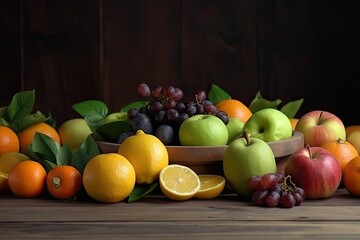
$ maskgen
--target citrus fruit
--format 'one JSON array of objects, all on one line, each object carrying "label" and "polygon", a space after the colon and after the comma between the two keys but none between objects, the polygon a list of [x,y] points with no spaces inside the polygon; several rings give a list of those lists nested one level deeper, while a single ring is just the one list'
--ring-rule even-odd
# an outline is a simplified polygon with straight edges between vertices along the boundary
[{"label": "citrus fruit", "polygon": [[61,143],[61,145],[67,144],[69,145],[71,149],[75,149],[79,147],[86,139],[92,132],[86,122],[85,119],[81,118],[76,118],[72,119],[69,119],[64,122],[59,126],[58,131],[60,137]]},{"label": "citrus fruit", "polygon": [[26,198],[30,198],[39,196],[42,192],[46,184],[46,178],[47,174],[45,168],[39,163],[35,161],[31,160],[24,160],[15,165],[12,169],[8,177],[9,185],[11,192],[17,196]]},{"label": "citrus fruit", "polygon": [[222,192],[225,186],[226,181],[224,177],[219,175],[201,174],[202,175],[198,175],[201,184],[200,187],[199,191],[194,195],[194,198],[201,199],[211,199],[216,197],[220,195]]},{"label": "citrus fruit", "polygon": [[135,170],[136,174],[136,182],[139,184],[149,184],[153,182],[159,178],[160,171],[169,164],[169,159],[167,150],[165,146],[156,136],[149,134],[144,133],[142,130],[138,130],[135,135],[129,137],[125,139],[119,147],[118,153],[128,159],[133,166]]},{"label": "citrus fruit", "polygon": [[297,123],[299,119],[297,118],[291,118],[289,119],[292,127],[292,130],[295,130]]},{"label": "citrus fruit", "polygon": [[349,125],[351,126],[347,126],[345,129],[346,133],[346,136],[348,136],[352,133],[356,131],[359,131],[360,133],[360,125]]},{"label": "citrus fruit", "polygon": [[327,150],[334,155],[334,156],[339,163],[342,169],[343,170],[349,161],[355,157],[359,155],[356,148],[349,142],[345,140],[341,139],[337,139],[339,140],[331,140],[327,141],[319,146]]},{"label": "citrus fruit", "polygon": [[239,119],[244,123],[251,117],[252,113],[249,108],[240,101],[235,99],[226,99],[222,100],[215,105],[218,110],[227,113],[228,117],[234,117]]},{"label": "citrus fruit", "polygon": [[360,156],[358,156],[349,161],[349,162],[344,169],[343,174],[343,182],[344,186],[349,193],[355,196],[360,196]]},{"label": "citrus fruit", "polygon": [[19,152],[20,148],[20,145],[19,140],[17,135],[10,127],[4,126],[0,126],[0,156],[6,153],[11,152]]},{"label": "citrus fruit", "polygon": [[80,172],[74,167],[69,165],[61,165],[53,168],[48,172],[47,177],[47,187],[49,194],[55,198],[60,199],[69,199],[75,196],[82,186],[82,176]]},{"label": "citrus fruit", "polygon": [[136,178],[134,169],[130,162],[122,155],[115,153],[103,153],[96,156],[89,160],[84,169],[83,176],[83,185],[88,195],[92,198],[100,202],[111,203],[119,202],[129,196],[135,185]]},{"label": "citrus fruit", "polygon": [[[0,156],[0,172],[4,173],[8,175],[16,164],[22,161],[29,159],[29,157],[24,154],[17,152],[10,152],[4,154]],[[0,193],[8,192],[10,190],[7,178],[0,175]]]},{"label": "citrus fruit", "polygon": [[199,191],[201,184],[200,180],[197,174],[190,168],[186,166],[176,164],[172,164],[163,168],[160,173],[159,178],[160,188],[163,194],[170,199],[174,200],[181,201],[187,200],[195,196],[195,194]]},{"label": "citrus fruit", "polygon": [[352,144],[357,150],[360,155],[360,131],[355,131],[351,133],[347,136],[346,140]]},{"label": "citrus fruit", "polygon": [[26,128],[20,132],[18,136],[20,141],[20,150],[21,152],[25,152],[28,146],[28,145],[32,144],[33,139],[36,132],[38,132],[46,135],[52,138],[52,139],[60,144],[60,138],[59,134],[56,129],[52,126],[44,122],[39,122],[41,123],[36,123]]}]

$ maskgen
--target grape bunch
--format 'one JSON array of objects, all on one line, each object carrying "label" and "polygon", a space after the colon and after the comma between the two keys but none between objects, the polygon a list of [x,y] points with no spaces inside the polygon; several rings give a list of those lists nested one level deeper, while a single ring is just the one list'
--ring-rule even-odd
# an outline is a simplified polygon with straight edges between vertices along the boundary
[{"label": "grape bunch", "polygon": [[[129,109],[127,113],[132,122],[134,132],[140,129],[146,133],[155,135],[166,145],[179,145],[178,134],[178,130],[182,122],[192,116],[199,114],[211,114],[217,116],[226,124],[230,121],[226,113],[217,109],[213,102],[208,99],[206,91],[201,89],[196,92],[193,100],[187,101],[183,100],[184,94],[181,88],[170,86],[163,87],[158,85],[151,88],[145,83],[139,83],[137,90],[140,95],[148,100],[144,106],[138,109],[136,108]],[[121,135],[118,141],[120,143],[127,137],[133,134],[128,132]]]},{"label": "grape bunch", "polygon": [[274,207],[278,206],[286,208],[291,208],[294,206],[298,206],[302,203],[305,198],[305,193],[303,189],[295,185],[291,180],[291,176],[289,175],[285,176],[284,174],[280,173],[268,173],[261,176],[254,176],[250,177],[247,183],[248,187],[252,192],[251,199],[252,203],[259,206],[263,206]]}]

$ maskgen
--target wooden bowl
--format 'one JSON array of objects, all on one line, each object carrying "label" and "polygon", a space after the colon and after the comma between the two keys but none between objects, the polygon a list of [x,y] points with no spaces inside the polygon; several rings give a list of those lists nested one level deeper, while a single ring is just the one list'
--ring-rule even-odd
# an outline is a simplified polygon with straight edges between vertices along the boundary
[{"label": "wooden bowl", "polygon": [[[223,156],[227,146],[218,146],[214,147],[210,146],[166,146],[169,156],[169,164],[179,164],[188,166],[194,170],[197,174],[216,174],[223,175],[223,171],[222,164]],[[302,133],[294,130],[293,136],[287,139],[268,143],[274,154],[277,164],[278,172],[284,172],[285,163],[289,156],[298,149],[304,147],[304,138]],[[120,144],[98,141],[97,141],[100,151],[103,153],[117,152]]]}]

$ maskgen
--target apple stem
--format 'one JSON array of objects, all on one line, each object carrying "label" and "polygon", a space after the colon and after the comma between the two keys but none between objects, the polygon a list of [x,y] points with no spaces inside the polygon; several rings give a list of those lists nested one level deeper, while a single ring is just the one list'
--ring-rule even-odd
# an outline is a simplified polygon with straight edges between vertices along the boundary
[{"label": "apple stem", "polygon": [[309,153],[310,158],[312,156],[310,146],[309,144],[305,144],[305,147]]},{"label": "apple stem", "polygon": [[250,133],[246,131],[243,132],[243,137],[245,138],[247,146],[251,145],[250,144]]}]

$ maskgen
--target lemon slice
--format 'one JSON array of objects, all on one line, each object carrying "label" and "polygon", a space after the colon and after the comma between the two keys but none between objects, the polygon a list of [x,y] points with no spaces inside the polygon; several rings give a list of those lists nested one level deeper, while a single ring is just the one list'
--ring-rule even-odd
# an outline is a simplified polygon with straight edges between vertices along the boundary
[{"label": "lemon slice", "polygon": [[163,168],[160,173],[159,178],[160,188],[164,195],[171,199],[180,201],[187,200],[193,197],[199,190],[201,185],[200,180],[197,174],[190,168],[186,166],[176,164],[172,164]]},{"label": "lemon slice", "polygon": [[199,190],[194,196],[194,198],[201,199],[211,199],[216,197],[220,195],[222,192],[225,186],[226,181],[224,177],[219,175],[214,175],[205,174],[201,175],[198,175],[199,179],[200,179],[201,185]]}]

